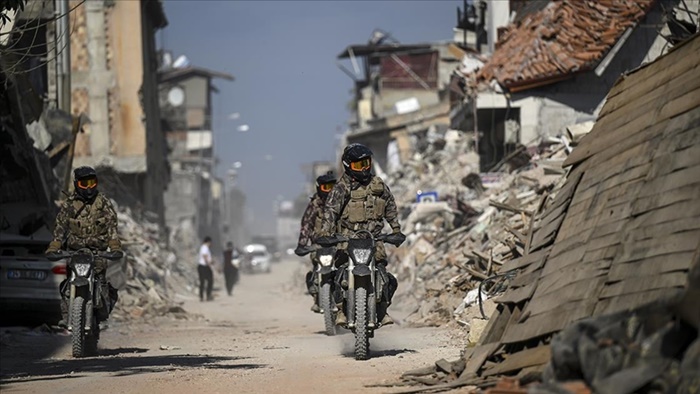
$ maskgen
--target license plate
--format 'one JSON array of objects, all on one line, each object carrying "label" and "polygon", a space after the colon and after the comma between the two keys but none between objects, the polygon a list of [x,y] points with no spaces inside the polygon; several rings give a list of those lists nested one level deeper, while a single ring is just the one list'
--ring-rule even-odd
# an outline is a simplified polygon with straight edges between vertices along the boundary
[{"label": "license plate", "polygon": [[37,280],[42,280],[46,279],[47,275],[46,271],[38,270],[8,270],[7,275],[8,279],[14,279]]}]

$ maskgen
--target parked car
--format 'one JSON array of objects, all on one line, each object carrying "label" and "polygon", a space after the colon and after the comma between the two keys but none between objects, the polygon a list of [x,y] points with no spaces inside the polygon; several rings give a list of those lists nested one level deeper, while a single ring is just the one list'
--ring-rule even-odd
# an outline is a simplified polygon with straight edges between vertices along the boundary
[{"label": "parked car", "polygon": [[259,244],[249,244],[244,249],[247,259],[248,271],[251,273],[257,273],[261,272],[268,273],[271,271],[271,256],[265,245]]},{"label": "parked car", "polygon": [[44,252],[48,245],[49,240],[36,240],[18,235],[0,234],[0,312],[4,319],[10,316],[25,319],[40,320],[47,323],[56,323],[60,317],[60,301],[59,288],[60,282],[66,278],[66,266],[65,261],[51,262],[44,256]]}]

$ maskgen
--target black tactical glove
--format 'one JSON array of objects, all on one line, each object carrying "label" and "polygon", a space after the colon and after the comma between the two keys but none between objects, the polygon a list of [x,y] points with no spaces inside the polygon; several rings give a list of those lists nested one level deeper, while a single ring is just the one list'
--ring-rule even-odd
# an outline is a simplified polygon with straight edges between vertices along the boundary
[{"label": "black tactical glove", "polygon": [[391,234],[391,238],[392,244],[398,247],[399,246],[405,241],[406,237],[403,233],[399,231],[395,231],[395,232]]},{"label": "black tactical glove", "polygon": [[121,250],[112,250],[114,251],[100,253],[100,256],[105,258],[109,260],[118,260],[124,257],[124,252]]}]

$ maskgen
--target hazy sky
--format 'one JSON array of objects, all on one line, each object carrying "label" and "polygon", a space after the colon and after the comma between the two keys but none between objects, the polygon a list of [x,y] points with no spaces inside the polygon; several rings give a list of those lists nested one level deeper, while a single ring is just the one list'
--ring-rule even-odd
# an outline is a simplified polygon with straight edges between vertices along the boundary
[{"label": "hazy sky", "polygon": [[[248,206],[253,212],[256,232],[274,232],[273,202],[278,195],[291,200],[302,191],[306,175],[302,171],[302,165],[313,161],[334,159],[335,135],[345,130],[349,114],[347,107],[353,83],[335,64],[337,55],[349,44],[365,44],[375,28],[381,28],[405,44],[450,39],[456,20],[456,8],[462,4],[462,0],[397,1],[233,1],[165,0],[165,11],[170,24],[159,36],[159,44],[177,56],[185,54],[194,65],[234,74],[236,81],[215,80],[214,84],[221,92],[214,97],[215,154],[221,159],[218,169],[220,177],[237,160],[243,164],[239,171],[239,185],[248,196]],[[240,125],[249,125],[248,132],[238,132]],[[240,119],[228,119],[231,113],[240,113]]]}]

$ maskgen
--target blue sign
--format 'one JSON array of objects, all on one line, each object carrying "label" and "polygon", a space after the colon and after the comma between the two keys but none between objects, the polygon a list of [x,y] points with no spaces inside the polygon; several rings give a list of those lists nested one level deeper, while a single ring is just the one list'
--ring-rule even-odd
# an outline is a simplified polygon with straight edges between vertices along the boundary
[{"label": "blue sign", "polygon": [[419,203],[428,202],[437,202],[438,200],[438,193],[435,191],[430,191],[426,192],[420,191],[417,193],[417,197],[416,201]]}]

